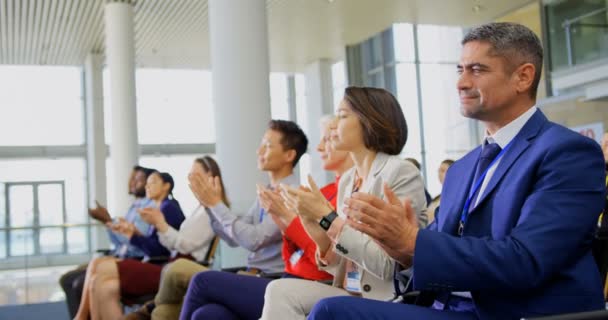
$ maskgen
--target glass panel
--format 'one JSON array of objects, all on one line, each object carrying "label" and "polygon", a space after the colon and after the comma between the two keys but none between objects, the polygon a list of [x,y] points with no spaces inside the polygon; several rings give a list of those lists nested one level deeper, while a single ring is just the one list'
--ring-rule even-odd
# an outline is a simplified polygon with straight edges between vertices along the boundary
[{"label": "glass panel", "polygon": [[40,247],[41,253],[45,254],[50,253],[59,253],[63,252],[63,235],[62,228],[46,228],[40,230]]},{"label": "glass panel", "polygon": [[28,227],[34,225],[33,194],[33,187],[30,185],[14,185],[9,187],[9,205],[10,227]]},{"label": "glass panel", "polygon": [[289,107],[288,96],[287,79],[286,74],[282,73],[270,73],[270,83],[271,105],[271,118],[276,119],[289,120]]},{"label": "glass panel", "polygon": [[60,184],[46,184],[38,186],[38,200],[39,220],[40,226],[53,225],[59,225],[63,223],[63,199],[62,188]]},{"label": "glass panel", "polygon": [[0,66],[0,113],[4,116],[0,117],[0,145],[16,146],[21,145],[76,145],[84,143],[81,91],[81,69],[76,67],[20,66]]},{"label": "glass panel", "polygon": [[30,255],[34,254],[34,230],[14,230],[9,232],[10,238],[10,256],[17,256]]},{"label": "glass panel", "polygon": [[307,130],[308,126],[307,111],[306,88],[305,78],[302,74],[295,75],[296,99],[296,112],[298,125],[305,131]]},{"label": "glass panel", "polygon": [[383,61],[382,48],[383,50],[381,34],[379,34],[371,38],[371,54],[372,52],[371,61],[372,62],[371,69],[375,68],[380,67],[383,65]]},{"label": "glass panel", "polygon": [[303,185],[308,185],[308,181],[307,178],[308,176],[311,172],[311,159],[309,153],[304,153],[306,154],[303,154],[298,163],[299,168],[300,182]]},{"label": "glass panel", "polygon": [[415,58],[414,44],[413,31],[413,25],[411,24],[401,23],[393,25],[393,33],[395,56],[395,60],[399,62],[414,62]]},{"label": "glass panel", "polygon": [[0,258],[6,258],[6,232],[2,231],[0,231]]},{"label": "glass panel", "polygon": [[463,30],[459,27],[453,27],[430,25],[419,25],[417,29],[418,31],[418,36],[419,58],[422,63],[427,62],[443,62],[441,63],[450,62],[456,63],[460,60],[461,46],[460,42],[463,37]]},{"label": "glass panel", "polygon": [[331,68],[332,80],[332,84],[334,88],[338,87],[342,87],[346,86],[346,76],[345,65],[344,61],[339,61],[335,63],[333,63]]},{"label": "glass panel", "polygon": [[604,0],[588,0],[584,1],[572,0],[565,1],[556,1],[546,6],[550,54],[551,56],[552,70],[556,70],[564,67],[568,67],[567,22],[570,21],[570,35],[573,64],[583,63],[599,59],[608,57],[608,13],[604,10],[608,7],[608,3]]},{"label": "glass panel", "polygon": [[72,223],[81,223],[86,222],[87,213],[85,204],[86,194],[86,185],[85,162],[83,159],[75,159],[38,159],[34,160],[30,159],[0,159],[0,177],[7,181],[64,181],[65,186],[65,190],[67,217],[67,222]]},{"label": "glass panel", "polygon": [[366,86],[371,87],[385,88],[384,87],[384,74],[382,71],[378,71],[367,76]]},{"label": "glass panel", "polygon": [[6,204],[5,192],[6,184],[4,183],[0,183],[0,228],[5,227],[6,219],[6,211],[7,213]]},{"label": "glass panel", "polygon": [[331,70],[332,75],[333,97],[333,108],[337,108],[344,95],[344,90],[347,84],[346,78],[346,74],[345,65],[344,61],[340,61],[333,64]]},{"label": "glass panel", "polygon": [[412,157],[422,163],[421,158],[420,126],[418,105],[416,75],[416,69],[414,64],[401,63],[396,66],[397,96],[404,114],[408,127],[408,139],[402,153],[405,157]]},{"label": "glass panel", "polygon": [[440,194],[441,186],[437,177],[437,170],[441,161],[447,158],[457,159],[471,149],[471,141],[469,127],[470,120],[460,115],[460,106],[456,85],[458,76],[455,64],[421,64],[420,66],[423,112],[425,147],[427,187],[432,196]]},{"label": "glass panel", "polygon": [[385,65],[389,63],[395,62],[395,54],[393,36],[393,30],[394,29],[390,28],[381,33],[382,41],[383,62]]},{"label": "glass panel", "polygon": [[67,229],[67,233],[68,253],[72,254],[83,253],[88,252],[88,235],[86,227],[72,227]]},{"label": "glass panel", "polygon": [[383,88],[395,95],[397,94],[396,81],[395,67],[393,66],[386,66],[384,69],[384,77],[383,82],[384,84]]},{"label": "glass panel", "polygon": [[[137,114],[138,136],[139,144],[195,143],[211,143],[215,141],[214,114],[212,103],[211,75],[209,71],[195,70],[161,69],[136,69],[136,76]],[[103,73],[104,81],[104,105],[105,133],[106,143],[111,144],[111,102],[109,86],[109,74],[106,68]]]}]

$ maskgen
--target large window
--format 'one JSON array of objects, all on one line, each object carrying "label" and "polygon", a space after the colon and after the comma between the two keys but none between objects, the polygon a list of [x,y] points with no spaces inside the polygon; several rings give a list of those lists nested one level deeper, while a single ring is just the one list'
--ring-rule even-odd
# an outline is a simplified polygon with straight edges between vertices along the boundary
[{"label": "large window", "polygon": [[10,160],[0,160],[0,174],[3,178],[0,188],[0,227],[0,258],[26,256],[37,256],[50,254],[85,253],[89,251],[87,216],[85,204],[86,195],[85,172],[84,161],[79,159],[40,160],[12,159]]},{"label": "large window", "polygon": [[423,165],[422,172],[425,177],[428,190],[433,196],[441,192],[441,186],[437,177],[437,169],[442,161],[447,158],[457,159],[469,149],[473,140],[472,133],[476,132],[474,123],[460,115],[459,101],[456,86],[457,77],[456,66],[460,55],[463,30],[457,27],[427,25],[397,24],[356,46],[350,46],[347,50],[351,59],[348,63],[350,81],[360,79],[364,85],[386,88],[395,94],[400,103],[408,125],[408,139],[401,156],[415,158]]},{"label": "large window", "polygon": [[270,88],[271,110],[271,118],[273,119],[290,120],[289,109],[289,96],[288,79],[288,75],[284,73],[270,73]]},{"label": "large window", "polygon": [[81,89],[81,69],[74,67],[7,66],[0,66],[0,110],[2,114],[0,118],[0,146],[53,145],[78,145],[84,143]]},{"label": "large window", "polygon": [[[215,143],[214,116],[212,102],[211,75],[209,71],[195,70],[157,69],[136,69],[136,83],[138,136],[139,144]],[[104,98],[105,132],[106,143],[111,144],[111,107],[109,74],[107,69],[103,71],[104,87]]]}]

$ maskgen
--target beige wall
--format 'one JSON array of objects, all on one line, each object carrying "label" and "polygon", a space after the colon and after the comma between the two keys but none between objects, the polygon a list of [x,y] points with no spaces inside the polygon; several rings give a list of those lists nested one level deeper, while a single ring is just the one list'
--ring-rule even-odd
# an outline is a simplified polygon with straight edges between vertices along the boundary
[{"label": "beige wall", "polygon": [[[532,30],[542,41],[542,28],[540,6],[539,2],[535,1],[521,8],[496,19],[497,22],[512,22],[521,24],[526,26]],[[545,98],[547,95],[545,85],[545,74],[543,72],[539,86],[538,93],[538,98]],[[548,52],[547,47],[544,52]]]},{"label": "beige wall", "polygon": [[598,122],[603,122],[605,131],[608,130],[608,101],[603,100],[591,101],[583,101],[580,99],[575,99],[573,100],[560,102],[547,105],[541,108],[550,120],[568,127],[573,127]]}]

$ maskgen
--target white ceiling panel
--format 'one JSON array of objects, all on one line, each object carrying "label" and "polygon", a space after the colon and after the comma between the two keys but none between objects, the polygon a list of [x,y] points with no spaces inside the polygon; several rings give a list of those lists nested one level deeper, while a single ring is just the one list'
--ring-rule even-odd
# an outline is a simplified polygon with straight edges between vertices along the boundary
[{"label": "white ceiling panel", "polygon": [[[343,58],[345,45],[359,42],[397,22],[415,22],[419,23],[468,26],[489,21],[533,1],[527,0],[291,0],[267,0],[271,68],[275,71],[298,71],[311,62],[319,58],[338,59]],[[88,52],[104,52],[104,23],[103,14],[104,0],[0,0],[0,64],[82,65]],[[209,58],[208,9],[207,0],[136,0],[134,5],[136,62],[139,66],[162,68],[209,68]]]}]

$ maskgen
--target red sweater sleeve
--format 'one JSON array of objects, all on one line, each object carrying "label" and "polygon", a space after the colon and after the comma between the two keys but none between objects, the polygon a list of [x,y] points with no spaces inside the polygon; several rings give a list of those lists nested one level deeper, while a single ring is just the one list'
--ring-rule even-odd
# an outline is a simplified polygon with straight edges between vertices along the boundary
[{"label": "red sweater sleeve", "polygon": [[[327,280],[332,278],[331,275],[323,271],[319,270],[315,258],[316,244],[307,234],[301,222],[299,217],[295,217],[286,229],[283,237],[282,256],[285,263],[285,272],[289,274],[311,280]],[[302,255],[296,263],[292,265],[290,259],[294,253],[299,250],[302,250]]]}]

